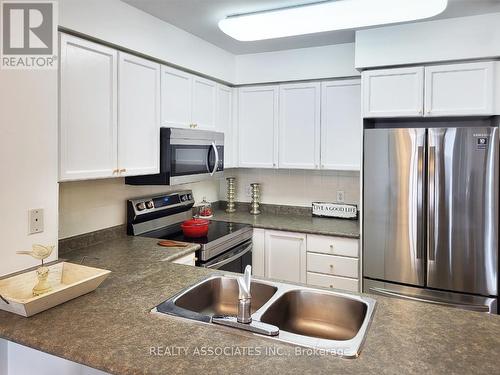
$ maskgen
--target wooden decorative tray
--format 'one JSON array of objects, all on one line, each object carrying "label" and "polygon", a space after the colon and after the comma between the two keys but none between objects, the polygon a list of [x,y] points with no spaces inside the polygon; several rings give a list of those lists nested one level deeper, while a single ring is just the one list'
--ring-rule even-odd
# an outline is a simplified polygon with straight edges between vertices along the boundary
[{"label": "wooden decorative tray", "polygon": [[0,309],[24,316],[28,317],[95,290],[109,275],[111,271],[66,262],[62,262],[48,266],[49,270],[49,275],[48,280],[53,290],[39,296],[33,296],[32,290],[37,282],[36,270],[31,271],[0,280]]}]

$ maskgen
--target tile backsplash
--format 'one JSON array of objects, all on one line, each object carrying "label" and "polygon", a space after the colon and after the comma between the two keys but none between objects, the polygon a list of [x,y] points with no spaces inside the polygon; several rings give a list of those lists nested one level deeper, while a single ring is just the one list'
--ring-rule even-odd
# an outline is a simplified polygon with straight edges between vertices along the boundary
[{"label": "tile backsplash", "polygon": [[[226,200],[226,178],[176,186],[130,186],[125,184],[123,178],[59,183],[59,238],[62,239],[119,225],[126,224],[126,200],[130,198],[165,193],[176,190],[185,189],[192,189],[197,203],[205,197],[210,201]],[[312,201],[335,201],[337,190],[345,191],[345,203],[359,204],[359,172],[331,171],[285,170],[257,169],[227,169],[224,177],[236,176],[237,195],[236,200],[242,202],[250,202],[249,187],[251,182],[261,182],[261,203],[281,205],[310,207]]]},{"label": "tile backsplash", "polygon": [[[250,183],[257,182],[261,183],[261,203],[310,207],[313,201],[325,201],[332,202],[336,201],[336,191],[343,191],[345,195],[345,202],[359,205],[360,197],[360,181],[359,172],[343,171],[290,170],[286,169],[227,169],[224,177],[236,176],[236,201],[245,202],[250,202]],[[218,197],[222,200],[226,200],[227,185],[224,178],[220,182],[220,192]]]},{"label": "tile backsplash", "polygon": [[185,189],[192,189],[197,202],[201,201],[205,195],[208,201],[218,201],[219,181],[214,180],[176,186],[137,186],[125,185],[123,178],[96,180],[59,183],[59,238],[62,239],[115,226],[126,223],[126,203],[127,199]]}]

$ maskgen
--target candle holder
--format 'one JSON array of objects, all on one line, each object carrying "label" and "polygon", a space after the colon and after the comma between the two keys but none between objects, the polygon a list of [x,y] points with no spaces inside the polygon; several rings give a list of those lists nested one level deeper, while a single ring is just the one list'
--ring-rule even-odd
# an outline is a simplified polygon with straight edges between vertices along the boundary
[{"label": "candle holder", "polygon": [[234,177],[228,177],[227,179],[226,177],[227,183],[227,205],[226,212],[229,213],[234,213],[236,210],[235,206],[236,190],[235,184],[236,178]]},{"label": "candle holder", "polygon": [[257,215],[261,213],[259,209],[260,189],[260,183],[252,183],[250,184],[251,188],[251,196],[252,200],[250,206],[250,214]]}]

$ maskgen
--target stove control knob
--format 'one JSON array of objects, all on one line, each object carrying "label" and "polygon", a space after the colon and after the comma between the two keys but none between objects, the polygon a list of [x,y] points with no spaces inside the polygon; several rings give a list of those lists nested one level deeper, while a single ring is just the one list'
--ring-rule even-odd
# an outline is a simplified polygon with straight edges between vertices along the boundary
[{"label": "stove control knob", "polygon": [[192,200],[193,199],[192,194],[188,194],[188,200]]},{"label": "stove control knob", "polygon": [[141,203],[137,203],[136,206],[137,210],[139,211],[143,211],[146,207],[144,202],[139,202]]},{"label": "stove control knob", "polygon": [[146,204],[146,208],[150,209],[154,208],[154,203],[151,199],[150,201],[148,201],[144,204]]},{"label": "stove control knob", "polygon": [[183,201],[183,202],[187,200],[188,198],[188,196],[186,195],[182,195],[181,197],[181,201]]}]

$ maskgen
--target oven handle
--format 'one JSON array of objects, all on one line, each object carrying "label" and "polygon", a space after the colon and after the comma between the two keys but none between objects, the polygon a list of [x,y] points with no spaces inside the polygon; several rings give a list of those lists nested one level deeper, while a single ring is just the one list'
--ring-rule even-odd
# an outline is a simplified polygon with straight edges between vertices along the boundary
[{"label": "oven handle", "polygon": [[229,263],[239,258],[245,254],[252,250],[253,244],[249,244],[242,252],[239,252],[233,256],[229,258],[216,263],[208,266],[205,268],[211,268],[216,269]]},{"label": "oven handle", "polygon": [[216,146],[215,142],[212,142],[212,146],[214,150],[215,156],[215,160],[214,167],[210,174],[212,176],[214,175],[218,168],[219,161],[219,157],[218,150]]}]

